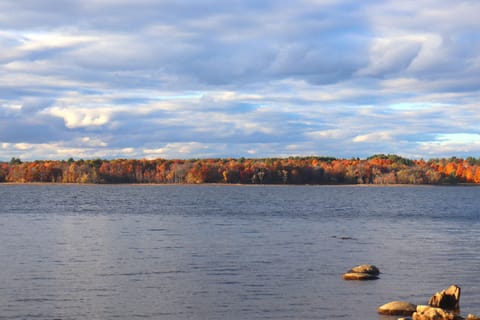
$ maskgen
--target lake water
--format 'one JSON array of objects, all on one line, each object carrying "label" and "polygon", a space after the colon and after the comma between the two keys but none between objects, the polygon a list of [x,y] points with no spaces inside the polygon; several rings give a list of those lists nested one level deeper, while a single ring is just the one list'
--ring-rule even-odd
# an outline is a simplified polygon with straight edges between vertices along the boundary
[{"label": "lake water", "polygon": [[[377,315],[376,307],[392,300],[404,300],[424,305],[432,294],[455,283],[462,288],[461,314],[480,313],[480,189],[475,187],[391,187],[273,186],[183,186],[0,185],[0,319],[320,319],[396,319]],[[351,267],[364,263],[375,264],[382,272],[379,280],[366,282],[344,281],[340,276]]]}]

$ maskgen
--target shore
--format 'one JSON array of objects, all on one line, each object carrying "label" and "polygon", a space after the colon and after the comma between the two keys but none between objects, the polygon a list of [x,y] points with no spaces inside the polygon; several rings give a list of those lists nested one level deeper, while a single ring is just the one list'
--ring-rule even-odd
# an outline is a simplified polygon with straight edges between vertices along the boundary
[{"label": "shore", "polygon": [[303,187],[307,186],[312,187],[363,187],[361,188],[370,187],[389,187],[393,188],[397,187],[401,188],[402,187],[479,187],[480,184],[470,183],[446,184],[244,184],[236,183],[238,184],[228,183],[72,183],[68,182],[64,183],[60,182],[1,182],[0,186],[4,185],[9,186],[27,185],[36,186],[116,186],[191,186],[225,186],[248,187]]}]

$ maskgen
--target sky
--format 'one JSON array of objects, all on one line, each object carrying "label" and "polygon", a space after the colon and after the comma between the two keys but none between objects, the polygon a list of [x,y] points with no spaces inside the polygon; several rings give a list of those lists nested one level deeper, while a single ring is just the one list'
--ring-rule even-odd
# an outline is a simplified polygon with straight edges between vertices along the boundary
[{"label": "sky", "polygon": [[276,1],[270,0],[24,0],[20,1],[0,0],[0,160],[9,161],[13,156],[25,160],[83,158],[183,159],[220,157],[249,158],[302,156],[367,157],[377,153],[396,154],[411,158],[480,157],[480,0],[452,0],[379,1],[319,0]]}]

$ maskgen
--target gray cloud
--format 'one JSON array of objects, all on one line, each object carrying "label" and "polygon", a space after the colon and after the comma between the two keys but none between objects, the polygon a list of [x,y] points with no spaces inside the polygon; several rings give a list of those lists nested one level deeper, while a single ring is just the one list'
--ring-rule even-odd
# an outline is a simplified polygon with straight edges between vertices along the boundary
[{"label": "gray cloud", "polygon": [[480,23],[475,14],[480,10],[480,4],[470,1],[432,1],[412,2],[303,0],[293,3],[273,1],[131,1],[91,0],[83,1],[0,1],[0,26],[0,88],[0,160],[18,156],[25,158],[125,157],[281,156],[318,154],[349,157],[392,152],[415,157],[475,155],[480,149],[472,140],[478,135],[480,66]]}]

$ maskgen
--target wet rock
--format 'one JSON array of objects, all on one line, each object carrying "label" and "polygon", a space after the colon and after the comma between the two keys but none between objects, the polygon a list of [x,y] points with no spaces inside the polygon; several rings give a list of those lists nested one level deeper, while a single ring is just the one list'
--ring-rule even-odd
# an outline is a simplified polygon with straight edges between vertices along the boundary
[{"label": "wet rock", "polygon": [[413,313],[412,318],[414,320],[463,320],[463,318],[457,314],[453,312],[448,311],[438,307],[418,305],[415,313]]},{"label": "wet rock", "polygon": [[477,316],[472,314],[468,314],[466,320],[480,320],[480,317]]},{"label": "wet rock", "polygon": [[457,285],[452,285],[445,290],[438,292],[431,297],[428,303],[430,306],[444,309],[453,310],[460,310],[460,305],[459,305],[461,289]]},{"label": "wet rock", "polygon": [[379,314],[388,315],[400,315],[411,316],[416,310],[417,306],[411,303],[404,301],[393,301],[388,303],[387,303],[379,307],[378,307],[377,311]]}]

